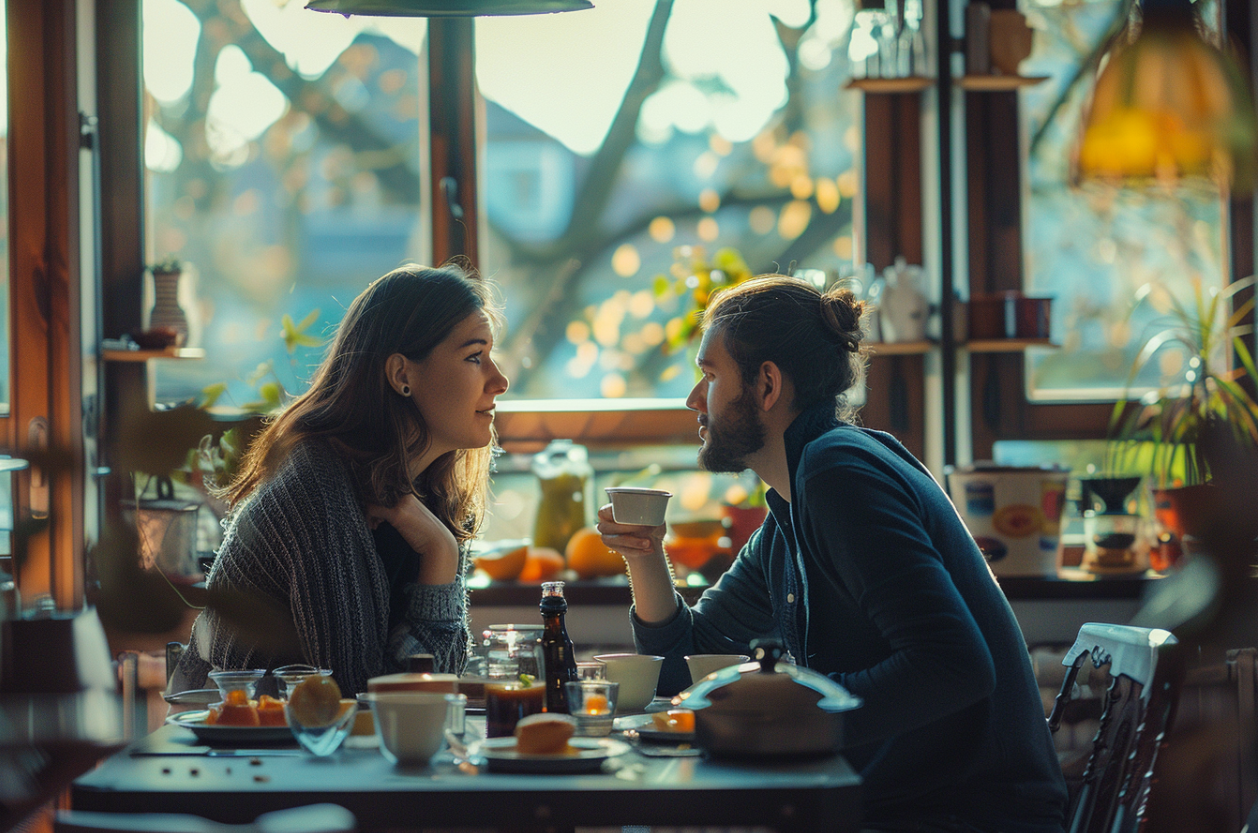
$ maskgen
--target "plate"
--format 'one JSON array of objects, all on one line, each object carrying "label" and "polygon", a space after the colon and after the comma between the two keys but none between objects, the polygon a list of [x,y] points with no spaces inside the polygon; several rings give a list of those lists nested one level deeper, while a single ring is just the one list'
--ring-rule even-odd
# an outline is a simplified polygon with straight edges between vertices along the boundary
[{"label": "plate", "polygon": [[469,750],[471,756],[484,758],[490,772],[568,774],[598,771],[608,758],[624,754],[630,750],[629,744],[617,740],[573,737],[568,742],[577,752],[560,755],[525,755],[517,752],[515,737],[487,738]]},{"label": "plate", "polygon": [[191,730],[201,742],[211,745],[241,745],[287,743],[296,743],[289,726],[271,726],[255,727],[206,724],[208,710],[184,712],[169,716],[166,722]]},{"label": "plate", "polygon": [[652,714],[641,714],[614,718],[613,727],[614,731],[635,731],[640,739],[649,742],[676,744],[693,742],[695,738],[694,732],[679,732],[656,729]]}]

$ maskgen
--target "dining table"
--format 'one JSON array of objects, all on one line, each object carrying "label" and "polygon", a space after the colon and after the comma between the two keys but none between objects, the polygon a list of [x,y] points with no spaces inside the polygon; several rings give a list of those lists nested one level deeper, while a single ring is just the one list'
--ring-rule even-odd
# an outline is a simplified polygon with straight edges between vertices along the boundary
[{"label": "dining table", "polygon": [[[186,728],[169,723],[112,756],[73,783],[70,798],[73,810],[122,813],[187,813],[223,823],[246,824],[262,813],[320,803],[340,804],[356,816],[359,831],[401,831],[428,828],[488,828],[527,831],[568,831],[577,828],[633,825],[679,827],[763,827],[785,831],[856,831],[860,820],[861,779],[841,755],[799,760],[727,760],[710,757],[691,744],[646,743],[632,732],[616,732],[604,741],[610,754],[587,772],[561,772],[513,766],[504,771],[476,753],[476,743],[460,759],[448,747],[423,766],[396,766],[382,754],[373,736],[353,736],[330,757],[315,757],[293,745],[207,745]],[[469,732],[483,734],[483,718],[468,717]]]}]

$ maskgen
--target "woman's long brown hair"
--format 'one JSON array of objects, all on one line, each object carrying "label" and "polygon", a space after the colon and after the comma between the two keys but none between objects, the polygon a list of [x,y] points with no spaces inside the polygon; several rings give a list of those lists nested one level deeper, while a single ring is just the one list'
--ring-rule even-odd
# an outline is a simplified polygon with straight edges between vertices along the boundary
[{"label": "woman's long brown hair", "polygon": [[398,395],[387,382],[384,362],[395,352],[420,362],[470,314],[483,310],[498,320],[489,287],[480,278],[454,265],[433,268],[411,265],[393,271],[375,281],[353,301],[307,391],[266,424],[251,443],[236,477],[220,493],[234,509],[274,474],[291,449],[306,439],[323,438],[331,442],[350,464],[362,502],[391,506],[405,494],[414,492],[460,541],[471,539],[480,526],[487,502],[488,476],[495,442],[484,448],[452,451],[436,459],[412,482],[407,465],[429,446],[429,431],[412,399]]}]

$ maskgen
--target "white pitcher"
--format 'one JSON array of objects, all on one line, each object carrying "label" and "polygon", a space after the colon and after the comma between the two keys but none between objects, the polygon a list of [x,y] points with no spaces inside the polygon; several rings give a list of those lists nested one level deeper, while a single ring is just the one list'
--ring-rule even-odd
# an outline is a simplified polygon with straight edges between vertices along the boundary
[{"label": "white pitcher", "polygon": [[924,270],[918,266],[909,266],[903,257],[897,257],[894,265],[884,270],[884,285],[879,312],[882,340],[886,342],[909,342],[925,340],[926,328],[929,313],[929,301],[924,290]]}]

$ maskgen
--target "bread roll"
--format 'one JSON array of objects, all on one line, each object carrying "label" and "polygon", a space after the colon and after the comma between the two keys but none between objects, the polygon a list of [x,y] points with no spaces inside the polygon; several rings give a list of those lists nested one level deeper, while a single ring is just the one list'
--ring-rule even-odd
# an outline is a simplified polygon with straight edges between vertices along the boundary
[{"label": "bread roll", "polygon": [[568,749],[568,740],[573,736],[575,729],[575,720],[568,715],[545,713],[526,716],[519,720],[514,731],[517,751],[521,754],[564,754]]}]

